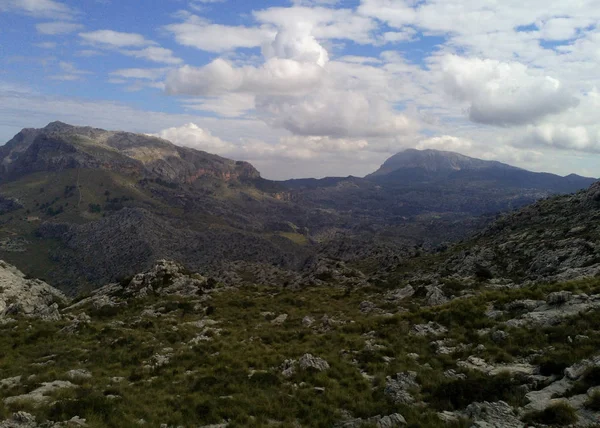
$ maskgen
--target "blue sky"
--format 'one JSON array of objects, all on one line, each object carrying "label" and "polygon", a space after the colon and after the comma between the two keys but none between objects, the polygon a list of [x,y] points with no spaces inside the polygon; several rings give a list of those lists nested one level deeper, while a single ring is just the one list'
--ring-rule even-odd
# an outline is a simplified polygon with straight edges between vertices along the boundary
[{"label": "blue sky", "polygon": [[392,154],[409,147],[449,150],[483,158],[498,160],[534,170],[600,176],[600,127],[596,112],[600,106],[598,66],[600,62],[600,3],[596,0],[546,2],[447,0],[306,0],[284,1],[184,0],[0,0],[0,141],[6,141],[23,127],[40,127],[53,120],[105,128],[157,134],[178,144],[253,162],[267,178],[361,174],[369,173]]}]

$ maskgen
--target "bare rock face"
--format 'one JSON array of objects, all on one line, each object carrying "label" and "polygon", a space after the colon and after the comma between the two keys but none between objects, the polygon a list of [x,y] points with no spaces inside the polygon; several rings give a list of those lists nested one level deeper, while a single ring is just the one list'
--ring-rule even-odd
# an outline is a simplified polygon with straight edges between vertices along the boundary
[{"label": "bare rock face", "polygon": [[39,318],[45,320],[58,320],[61,316],[58,309],[59,304],[65,304],[68,300],[61,292],[42,281],[37,279],[27,279],[23,273],[13,266],[5,262],[0,260],[0,318],[11,316],[24,316],[34,318]]}]

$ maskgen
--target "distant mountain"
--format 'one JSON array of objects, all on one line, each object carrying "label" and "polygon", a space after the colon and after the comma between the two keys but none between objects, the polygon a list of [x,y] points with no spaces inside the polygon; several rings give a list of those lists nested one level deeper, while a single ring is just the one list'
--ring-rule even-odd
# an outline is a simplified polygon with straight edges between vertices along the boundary
[{"label": "distant mountain", "polygon": [[225,180],[238,179],[256,179],[261,177],[254,167],[246,162],[234,161],[204,152],[178,146],[160,138],[124,132],[116,132],[86,127],[77,127],[59,122],[54,122],[41,129],[24,129],[5,145],[0,147],[0,180],[14,179],[32,173],[58,171],[76,168],[103,169],[130,175],[143,175],[149,178],[158,178],[178,183],[192,183],[200,177],[207,176]]},{"label": "distant mountain", "polygon": [[401,170],[408,170],[414,172],[421,170],[423,172],[419,176],[444,177],[454,172],[467,170],[470,171],[493,170],[515,171],[520,169],[515,167],[495,161],[488,161],[469,157],[455,152],[443,151],[429,149],[425,150],[407,149],[387,159],[381,167],[373,173],[368,175],[366,178],[374,178],[396,173]]},{"label": "distant mountain", "polygon": [[473,158],[449,151],[407,149],[391,157],[376,171],[365,178],[380,184],[403,187],[420,183],[437,184],[448,187],[461,186],[472,188],[474,184],[488,187],[492,186],[505,189],[532,189],[552,193],[570,193],[587,187],[597,180],[572,174],[562,177],[554,174],[533,172],[495,161],[489,161]]},{"label": "distant mountain", "polygon": [[301,227],[292,226],[297,211],[277,193],[284,188],[263,178],[251,164],[176,145],[152,136],[69,125],[54,121],[43,129],[24,129],[0,149],[0,258],[13,263],[28,274],[42,277],[69,293],[77,292],[72,287],[95,286],[149,267],[160,257],[175,258],[198,270],[221,269],[224,263],[238,260],[274,264],[288,268],[298,265],[307,257]]},{"label": "distant mountain", "polygon": [[448,152],[410,150],[399,154],[387,161],[379,171],[366,178],[355,177],[295,180],[276,182],[264,179],[251,164],[183,147],[152,136],[69,125],[56,121],[41,129],[24,129],[0,149],[0,257],[29,275],[39,277],[73,295],[84,287],[94,287],[152,267],[157,259],[174,259],[193,269],[235,285],[241,281],[278,282],[284,270],[291,283],[298,284],[296,273],[307,269],[318,273],[320,266],[342,262],[390,266],[418,247],[430,248],[443,242],[461,239],[486,225],[495,213],[515,208],[553,194],[569,192],[589,185],[593,180],[572,175],[567,177],[535,173],[494,162],[483,161]]}]

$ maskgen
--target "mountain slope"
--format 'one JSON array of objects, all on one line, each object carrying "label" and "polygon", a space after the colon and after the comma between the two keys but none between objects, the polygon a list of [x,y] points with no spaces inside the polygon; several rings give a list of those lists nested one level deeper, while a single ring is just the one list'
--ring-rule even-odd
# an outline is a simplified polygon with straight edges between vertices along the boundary
[{"label": "mountain slope", "polygon": [[469,157],[455,152],[443,151],[429,149],[423,150],[411,149],[407,149],[387,159],[381,167],[373,173],[368,175],[366,178],[372,178],[386,175],[399,170],[422,170],[433,177],[442,177],[456,171],[467,170],[489,170],[493,169],[514,171],[520,169],[515,167],[495,161],[487,161]]},{"label": "mountain slope", "polygon": [[24,129],[4,146],[0,148],[0,180],[10,180],[30,173],[44,171],[60,171],[65,169],[80,168],[105,169],[125,174],[140,175],[150,178],[154,177],[179,183],[192,183],[201,177],[208,176],[224,180],[241,179],[258,179],[261,175],[247,162],[237,162],[204,152],[177,146],[165,140],[149,136],[124,132],[115,132],[87,127],[77,127],[58,122],[54,122],[41,129]]},{"label": "mountain slope", "polygon": [[[0,256],[27,274],[41,278],[71,294],[147,269],[159,258],[179,260],[191,268],[232,283],[258,280],[276,283],[283,274],[288,284],[309,283],[320,276],[320,267],[346,263],[386,267],[415,252],[415,247],[431,248],[443,242],[459,240],[484,226],[490,219],[479,215],[511,209],[548,195],[570,189],[563,182],[576,187],[579,177],[548,177],[510,167],[482,168],[490,163],[459,157],[422,165],[424,171],[447,174],[444,180],[378,181],[399,171],[369,179],[355,177],[277,182],[266,180],[249,164],[182,147],[152,136],[72,126],[57,121],[41,129],[24,129],[0,149]],[[518,183],[525,178],[514,174],[529,174],[536,187],[508,186],[509,179]]]},{"label": "mountain slope", "polygon": [[30,275],[42,277],[70,294],[86,284],[93,287],[147,268],[159,257],[176,258],[201,271],[228,261],[248,260],[293,268],[307,256],[302,234],[277,227],[303,214],[278,198],[279,185],[262,179],[252,165],[191,149],[179,147],[155,137],[83,127],[76,127],[56,122],[40,130],[25,129],[0,149],[0,255]]}]

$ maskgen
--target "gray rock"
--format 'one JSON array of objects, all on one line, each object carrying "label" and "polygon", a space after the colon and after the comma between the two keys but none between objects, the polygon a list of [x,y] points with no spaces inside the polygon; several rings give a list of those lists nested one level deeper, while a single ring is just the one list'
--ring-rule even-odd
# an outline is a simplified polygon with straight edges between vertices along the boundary
[{"label": "gray rock", "polygon": [[14,377],[8,378],[1,380],[0,381],[0,390],[8,390],[20,385],[22,377],[23,376],[16,376]]},{"label": "gray rock", "polygon": [[413,326],[412,330],[413,334],[418,336],[435,335],[442,335],[448,332],[447,328],[437,323],[431,321],[426,324],[417,324]]},{"label": "gray rock", "polygon": [[409,285],[404,288],[393,290],[385,294],[385,299],[391,301],[401,301],[413,296],[415,293],[415,289]]},{"label": "gray rock", "polygon": [[309,328],[314,324],[315,320],[315,319],[309,316],[305,316],[302,320],[302,325],[305,327]]},{"label": "gray rock", "polygon": [[81,380],[90,379],[92,378],[92,374],[88,371],[84,369],[74,369],[76,370],[71,370],[66,373],[67,377],[72,380],[77,380],[77,379]]},{"label": "gray rock", "polygon": [[27,402],[36,407],[42,404],[49,402],[51,398],[48,395],[57,390],[77,387],[69,381],[63,381],[58,380],[51,382],[43,382],[40,387],[26,394],[5,398],[4,403],[8,405],[18,403]]},{"label": "gray rock", "polygon": [[0,428],[36,428],[40,425],[37,424],[35,416],[23,411],[18,412],[13,414],[11,418],[7,420],[0,422]]},{"label": "gray rock", "polygon": [[324,359],[314,356],[310,354],[304,354],[299,360],[299,365],[300,369],[304,370],[308,370],[312,369],[321,372],[329,369],[330,367],[328,363]]},{"label": "gray rock", "polygon": [[393,377],[388,376],[386,379],[386,385],[384,391],[385,395],[393,402],[396,404],[411,404],[415,402],[415,399],[409,391],[412,389],[419,389],[419,385],[416,381],[417,373],[412,371],[402,373],[398,373]]},{"label": "gray rock", "polygon": [[1,260],[0,261],[0,319],[9,316],[22,316],[50,321],[55,321],[61,318],[58,308],[58,304],[65,304],[69,301],[61,292],[40,280],[34,279],[27,279],[23,273],[13,266]]},{"label": "gray rock", "polygon": [[288,314],[281,314],[271,321],[271,325],[272,324],[276,326],[280,326],[284,324],[288,317]]},{"label": "gray rock", "polygon": [[448,302],[449,300],[444,294],[440,288],[436,286],[429,286],[425,288],[427,288],[426,301],[428,306],[436,306],[444,304]]},{"label": "gray rock", "polygon": [[473,420],[472,428],[522,428],[526,426],[517,418],[515,413],[511,407],[506,403],[501,401],[490,403],[491,402],[473,403],[468,406],[465,411],[466,416]]}]

